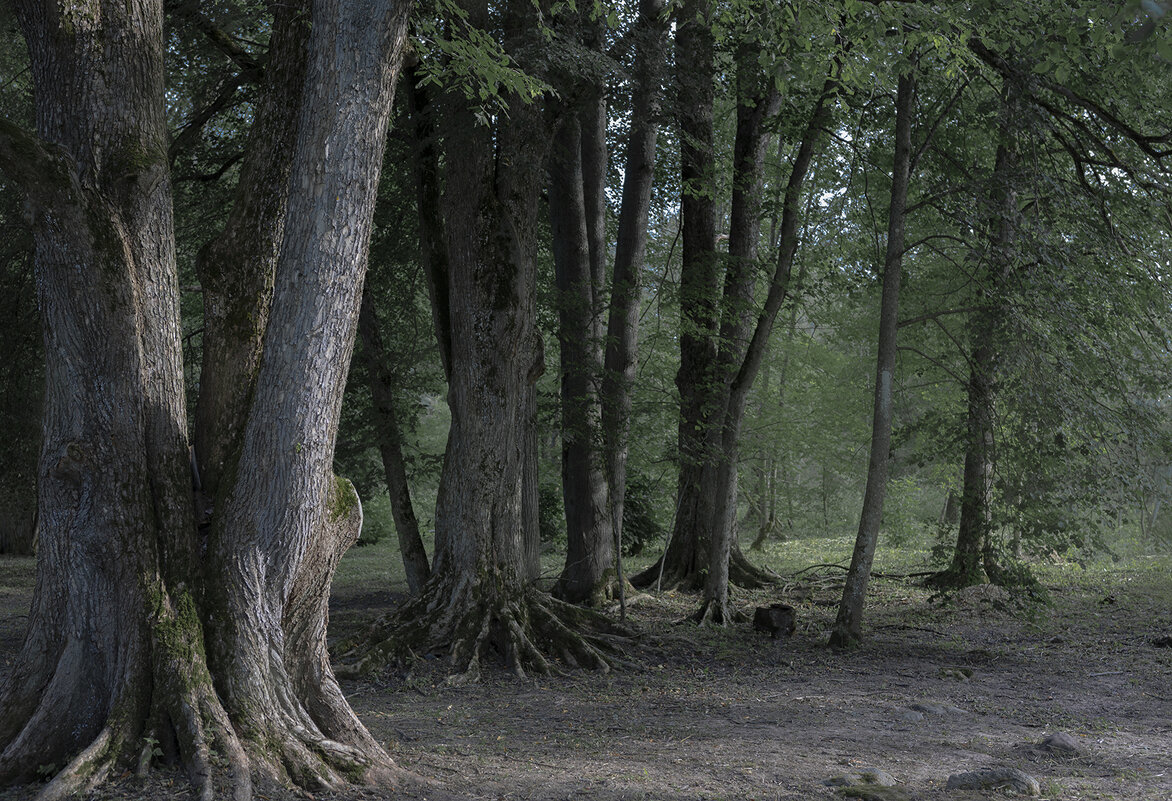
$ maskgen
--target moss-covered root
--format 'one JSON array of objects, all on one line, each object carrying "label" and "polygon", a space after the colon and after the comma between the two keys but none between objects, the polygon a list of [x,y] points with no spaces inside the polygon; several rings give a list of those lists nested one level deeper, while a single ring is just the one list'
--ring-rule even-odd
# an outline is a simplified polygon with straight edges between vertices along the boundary
[{"label": "moss-covered root", "polygon": [[465,603],[455,602],[441,586],[432,585],[424,595],[392,616],[375,624],[368,641],[371,645],[350,648],[341,654],[342,658],[356,658],[355,663],[337,668],[339,675],[359,675],[375,671],[392,661],[409,659],[420,653],[447,653],[454,673],[449,681],[462,684],[478,680],[483,662],[501,661],[519,677],[557,673],[563,669],[586,668],[605,672],[623,665],[622,650],[635,636],[630,628],[616,624],[598,612],[568,604],[528,586],[509,594],[497,592],[467,593]]}]

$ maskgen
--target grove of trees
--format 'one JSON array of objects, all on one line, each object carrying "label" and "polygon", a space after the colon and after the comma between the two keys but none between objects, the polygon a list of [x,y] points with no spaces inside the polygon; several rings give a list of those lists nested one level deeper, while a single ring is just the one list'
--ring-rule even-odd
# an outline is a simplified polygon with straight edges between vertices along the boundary
[{"label": "grove of trees", "polygon": [[[0,785],[32,781],[45,764],[60,766],[39,797],[60,799],[158,759],[182,762],[202,798],[251,798],[254,785],[319,789],[410,780],[347,705],[325,644],[330,581],[345,550],[394,528],[412,597],[343,654],[349,671],[374,671],[401,654],[441,653],[460,682],[498,660],[518,675],[622,664],[627,594],[636,588],[696,592],[694,622],[726,627],[740,618],[729,588],[769,586],[778,579],[753,553],[809,532],[857,533],[832,645],[847,647],[863,636],[866,589],[877,547],[914,536],[937,545],[924,580],[944,590],[989,581],[1029,592],[1033,559],[1093,554],[1123,527],[1168,542],[1168,375],[1172,373],[1172,33],[1165,3],[653,0],[584,4],[518,0],[218,2],[13,0],[0,11],[0,283],[3,287],[0,552],[37,553],[37,582],[25,642],[0,690]],[[541,571],[551,540],[564,560],[554,576]]]}]

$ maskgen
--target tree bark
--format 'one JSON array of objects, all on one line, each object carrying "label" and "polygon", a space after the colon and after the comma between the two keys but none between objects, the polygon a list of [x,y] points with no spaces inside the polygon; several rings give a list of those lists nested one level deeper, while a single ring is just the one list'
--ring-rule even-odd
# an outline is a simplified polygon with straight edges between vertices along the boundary
[{"label": "tree bark", "polygon": [[[525,479],[533,385],[543,369],[542,343],[536,325],[537,218],[548,153],[548,137],[535,134],[544,126],[539,108],[511,95],[493,127],[477,124],[476,111],[462,100],[446,105],[442,123],[445,153],[460,155],[449,159],[443,200],[448,268],[452,357],[448,399],[452,420],[437,501],[434,573],[422,597],[403,608],[382,630],[386,637],[355,648],[354,672],[366,671],[405,649],[446,652],[458,683],[478,679],[482,662],[497,656],[518,675],[551,672],[554,658],[566,664],[608,669],[617,629],[597,614],[554,599],[535,589],[525,576],[526,527],[533,524],[525,510]],[[532,4],[519,0],[507,4],[502,20],[507,52],[524,54],[537,30]],[[469,25],[485,32],[494,28],[485,0],[468,0],[462,4]]]},{"label": "tree bark", "polygon": [[377,442],[384,468],[385,478],[409,591],[413,595],[419,595],[430,576],[430,567],[411,499],[402,449],[402,438],[394,406],[394,392],[391,374],[386,366],[388,358],[382,339],[376,310],[367,285],[363,290],[359,320],[359,332],[362,343],[362,356],[365,362],[371,392]]},{"label": "tree bark", "polygon": [[997,579],[1000,575],[992,540],[995,445],[994,429],[1000,322],[1004,316],[1002,290],[1013,266],[1013,248],[1018,210],[1016,189],[1018,166],[1014,141],[1019,110],[1018,91],[1011,81],[1006,79],[998,144],[989,195],[988,250],[983,286],[978,289],[980,300],[970,322],[970,374],[967,390],[966,444],[959,525],[952,561],[948,568],[932,578],[931,583],[939,587],[962,587]]},{"label": "tree bark", "polygon": [[601,410],[597,384],[601,367],[596,296],[602,292],[602,282],[596,282],[594,248],[602,249],[594,223],[600,209],[586,204],[597,187],[589,185],[587,163],[583,148],[589,138],[582,134],[594,121],[594,104],[590,96],[580,107],[560,106],[561,119],[554,134],[550,170],[549,209],[558,300],[561,359],[562,477],[568,544],[566,562],[554,593],[568,602],[597,606],[610,598],[614,574],[614,549],[602,443]]},{"label": "tree bark", "polygon": [[200,482],[201,516],[208,514],[218,492],[221,477],[237,454],[261,358],[263,337],[271,304],[275,269],[282,241],[289,193],[290,153],[296,145],[297,115],[304,87],[309,29],[306,0],[273,5],[273,31],[265,69],[263,89],[241,168],[233,205],[223,231],[200,250],[196,262],[204,303],[203,357],[194,420],[194,444]]},{"label": "tree bark", "polygon": [[765,149],[768,142],[762,124],[779,106],[779,97],[767,87],[767,77],[757,74],[758,53],[751,49],[742,54],[738,67],[743,74],[734,157],[733,213],[730,235],[730,268],[726,284],[725,319],[721,339],[725,344],[719,360],[724,389],[720,414],[720,447],[716,461],[715,510],[710,543],[709,570],[705,584],[704,602],[695,617],[701,622],[724,624],[729,621],[728,593],[730,557],[736,544],[737,478],[740,432],[750,391],[763,362],[776,317],[785,298],[798,245],[801,194],[818,139],[827,123],[837,82],[828,78],[805,126],[784,196],[780,239],[774,275],[755,327],[751,324],[752,286],[755,276]]},{"label": "tree bark", "polygon": [[136,4],[76,4],[65,10],[32,1],[18,7],[37,86],[39,139],[0,123],[0,167],[24,189],[37,222],[37,267],[44,316],[48,373],[39,501],[42,554],[26,642],[2,690],[5,714],[0,724],[0,782],[27,780],[44,764],[66,764],[38,797],[56,799],[87,790],[117,768],[149,765],[153,740],[181,757],[205,801],[216,796],[212,747],[226,761],[231,798],[248,799],[254,776],[311,788],[398,775],[389,758],[354,718],[330,672],[324,640],[329,580],[343,550],[357,535],[361,512],[351,486],[335,482],[329,470],[344,372],[352,342],[370,218],[394,76],[406,30],[407,6],[317,5],[310,43],[311,76],[301,105],[293,189],[266,345],[239,462],[227,465],[219,479],[231,490],[206,545],[198,539],[193,514],[164,107],[162,6],[149,1]]},{"label": "tree bark", "polygon": [[25,195],[34,223],[36,268],[45,339],[46,381],[42,452],[38,470],[39,559],[37,580],[25,641],[0,692],[0,784],[31,780],[40,765],[65,764],[65,768],[38,794],[55,799],[96,785],[119,763],[135,759],[152,710],[172,714],[191,699],[168,695],[167,685],[202,670],[198,655],[181,664],[162,645],[159,634],[177,622],[176,596],[165,591],[191,576],[195,546],[178,319],[178,296],[162,95],[162,8],[152,3],[98,10],[92,3],[68,10],[29,1],[15,9],[28,45],[37,101],[37,137],[0,123],[0,168]]},{"label": "tree bark", "polygon": [[905,72],[899,76],[896,100],[895,141],[886,251],[884,267],[879,327],[872,438],[867,479],[860,522],[842,599],[830,641],[831,646],[844,647],[860,641],[863,608],[881,522],[890,454],[899,293],[905,235],[905,211],[910,177],[912,120],[914,113],[915,80],[911,74]]},{"label": "tree bark", "polygon": [[222,515],[214,523],[208,549],[211,575],[231,577],[220,586],[205,586],[205,603],[209,626],[209,658],[215,682],[252,759],[253,772],[311,787],[335,787],[354,775],[376,778],[393,775],[393,764],[346,704],[325,656],[325,610],[334,565],[357,536],[362,511],[352,486],[333,476],[332,465],[341,401],[356,331],[374,207],[394,89],[406,35],[408,3],[392,5],[342,1],[315,5],[309,44],[309,61],[290,178],[292,191],[260,369],[236,469]]},{"label": "tree bark", "polygon": [[715,445],[711,418],[715,401],[715,335],[717,331],[720,272],[716,249],[716,217],[713,189],[715,177],[713,114],[715,63],[715,50],[710,17],[714,10],[710,0],[687,0],[680,5],[676,19],[675,56],[675,82],[680,143],[682,237],[680,363],[675,381],[681,397],[678,436],[679,477],[673,531],[661,561],[631,579],[636,586],[659,584],[697,590],[702,584],[708,561],[707,535],[712,519],[712,489],[714,476],[710,455]]},{"label": "tree bark", "polygon": [[632,397],[637,363],[638,329],[641,295],[641,273],[646,257],[647,231],[660,111],[662,71],[667,60],[668,29],[664,0],[640,0],[639,15],[635,24],[637,46],[632,97],[633,115],[626,151],[622,197],[619,214],[601,389],[602,422],[611,508],[610,512],[621,601],[625,615],[625,587],[622,572],[622,536]]}]

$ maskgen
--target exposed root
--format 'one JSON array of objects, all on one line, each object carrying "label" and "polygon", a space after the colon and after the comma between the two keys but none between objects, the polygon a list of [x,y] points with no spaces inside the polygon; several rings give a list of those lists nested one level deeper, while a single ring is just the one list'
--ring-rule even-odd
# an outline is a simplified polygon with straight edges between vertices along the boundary
[{"label": "exposed root", "polygon": [[689,616],[689,620],[696,623],[702,627],[724,627],[745,621],[744,616],[725,601],[720,601],[707,598],[696,612]]},{"label": "exposed root", "polygon": [[87,748],[83,750],[44,787],[35,797],[35,801],[58,801],[88,792],[106,779],[117,753],[113,728],[107,725]]},{"label": "exposed root", "polygon": [[391,661],[405,661],[420,653],[446,653],[453,671],[450,683],[463,684],[479,680],[482,664],[491,661],[502,663],[518,677],[559,673],[562,669],[585,668],[605,672],[624,664],[620,651],[633,639],[634,631],[613,622],[598,612],[568,604],[530,587],[517,587],[509,595],[480,586],[460,582],[452,593],[439,582],[432,582],[423,595],[393,615],[376,623],[369,636],[370,645],[350,647],[339,656],[358,660],[347,668],[338,667],[338,675],[361,675],[378,669]]},{"label": "exposed root", "polygon": [[[656,589],[664,591],[695,592],[704,589],[707,573],[707,569],[701,567],[698,559],[683,560],[673,559],[663,565],[664,555],[655,563],[630,578],[630,584],[639,589]],[[758,567],[748,560],[734,543],[729,559],[729,584],[745,589],[758,589],[781,581],[781,577],[769,570]]]}]

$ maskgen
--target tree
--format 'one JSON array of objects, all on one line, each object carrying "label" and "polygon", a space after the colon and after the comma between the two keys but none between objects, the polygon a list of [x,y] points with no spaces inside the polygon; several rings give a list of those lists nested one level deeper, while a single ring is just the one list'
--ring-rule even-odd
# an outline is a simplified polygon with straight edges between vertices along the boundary
[{"label": "tree", "polygon": [[566,563],[554,592],[564,600],[596,605],[610,596],[613,587],[615,554],[610,494],[603,448],[600,380],[602,369],[602,297],[605,290],[606,126],[605,75],[591,74],[590,62],[602,45],[602,20],[592,20],[587,9],[572,15],[565,34],[576,69],[573,77],[567,76],[563,100],[550,102],[554,130],[549,172],[549,211],[559,316],[562,430],[562,480],[568,544]]},{"label": "tree", "polygon": [[333,438],[357,317],[371,215],[394,82],[405,37],[408,3],[375,7],[363,2],[317,3],[304,53],[305,89],[293,92],[298,112],[288,208],[269,219],[287,218],[276,263],[272,308],[249,410],[240,420],[239,452],[218,474],[216,512],[205,542],[193,518],[166,129],[163,118],[163,4],[54,6],[29,2],[17,5],[37,91],[37,136],[0,122],[0,168],[25,194],[33,215],[47,363],[47,386],[38,500],[42,555],[26,640],[1,691],[6,714],[0,725],[0,782],[27,781],[46,763],[66,765],[39,795],[56,799],[96,785],[120,765],[148,765],[156,742],[182,759],[205,800],[216,796],[214,752],[226,760],[231,797],[248,799],[254,779],[313,787],[396,779],[402,775],[345,704],[325,654],[325,604],[336,561],[357,535],[362,513],[351,485],[332,476]]},{"label": "tree", "polygon": [[[526,573],[525,541],[537,533],[525,503],[533,386],[544,368],[543,346],[536,325],[535,290],[538,210],[548,154],[548,141],[533,132],[542,130],[542,111],[532,100],[539,91],[531,80],[517,80],[503,88],[494,120],[459,91],[450,91],[439,119],[447,165],[442,201],[446,259],[447,313],[435,315],[449,326],[439,339],[451,345],[448,402],[453,415],[437,499],[435,552],[432,577],[421,595],[375,629],[354,670],[370,669],[403,647],[445,652],[461,681],[476,680],[483,660],[498,656],[518,674],[550,672],[552,656],[568,664],[608,669],[616,637],[624,633],[601,616],[549,597],[532,586]],[[527,69],[532,65],[518,54],[533,55],[540,32],[533,6],[520,0],[504,8],[502,54]],[[471,0],[462,4],[467,36],[481,41],[494,29],[487,2]]]},{"label": "tree", "polygon": [[905,251],[905,213],[913,156],[911,142],[912,119],[915,113],[915,79],[909,71],[899,75],[895,107],[896,111],[892,178],[879,326],[872,437],[866,487],[855,546],[830,644],[841,647],[846,646],[860,639],[862,611],[880,526],[887,479],[894,401],[894,381],[900,283],[903,256]]}]

